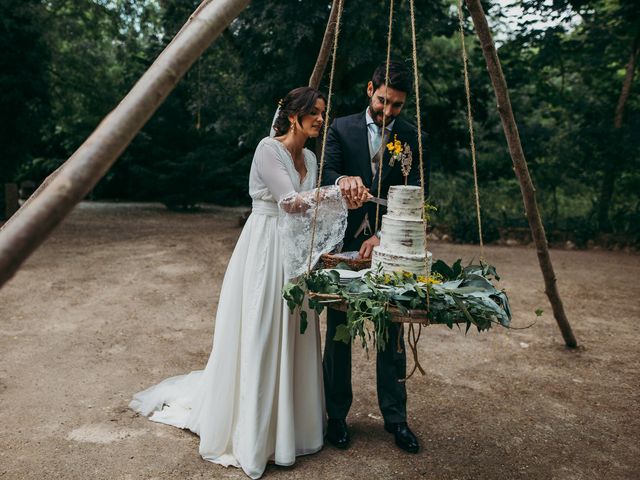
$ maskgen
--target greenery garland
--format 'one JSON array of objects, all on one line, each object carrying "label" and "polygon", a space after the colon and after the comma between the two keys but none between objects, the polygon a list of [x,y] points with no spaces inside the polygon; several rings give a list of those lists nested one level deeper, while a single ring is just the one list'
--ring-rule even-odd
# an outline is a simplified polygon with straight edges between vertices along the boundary
[{"label": "greenery garland", "polygon": [[[300,332],[304,333],[307,326],[307,313],[302,307],[306,297],[309,307],[319,313],[333,302],[344,302],[347,307],[347,323],[338,327],[334,340],[348,343],[359,337],[363,347],[368,350],[368,344],[372,341],[380,351],[384,349],[388,339],[388,328],[392,321],[391,307],[396,307],[401,315],[408,315],[410,310],[425,310],[427,316],[426,322],[432,324],[444,324],[452,329],[454,324],[466,324],[466,333],[474,324],[479,331],[488,330],[495,323],[509,328],[511,316],[508,298],[504,291],[496,289],[491,280],[499,281],[499,277],[494,267],[486,264],[462,266],[459,258],[451,267],[441,260],[434,262],[430,277],[420,276],[407,272],[388,274],[370,271],[346,284],[341,284],[339,273],[335,270],[316,270],[283,286],[283,295],[292,313],[298,308],[301,316]],[[350,269],[346,264],[340,264],[335,268]],[[334,299],[323,299],[322,295],[332,295]],[[309,296],[310,293],[322,294],[318,297]],[[367,322],[372,322],[372,329],[367,328]]]}]

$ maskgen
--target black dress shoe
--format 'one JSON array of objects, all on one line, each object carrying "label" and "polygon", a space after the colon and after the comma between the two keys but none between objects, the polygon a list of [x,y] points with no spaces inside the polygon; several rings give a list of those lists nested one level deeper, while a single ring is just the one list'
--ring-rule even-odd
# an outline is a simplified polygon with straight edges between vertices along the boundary
[{"label": "black dress shoe", "polygon": [[419,449],[419,444],[416,437],[409,428],[406,422],[402,422],[398,423],[385,423],[384,429],[388,432],[394,434],[396,445],[402,449],[410,453],[417,453]]},{"label": "black dress shoe", "polygon": [[349,446],[350,440],[349,434],[345,420],[337,419],[329,419],[328,421],[326,438],[331,444],[340,449],[345,449]]}]

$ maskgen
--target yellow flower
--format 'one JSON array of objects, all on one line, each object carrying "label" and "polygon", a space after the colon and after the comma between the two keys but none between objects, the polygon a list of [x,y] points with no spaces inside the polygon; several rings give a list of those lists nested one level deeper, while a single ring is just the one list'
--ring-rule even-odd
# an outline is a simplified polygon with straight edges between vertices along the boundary
[{"label": "yellow flower", "polygon": [[428,277],[423,275],[417,277],[417,280],[422,283],[431,284],[439,284],[443,282],[434,275],[436,274],[433,275]]},{"label": "yellow flower", "polygon": [[401,153],[402,153],[402,144],[397,138],[397,134],[395,134],[394,137],[394,141],[387,144],[386,146],[390,153],[397,155]]}]

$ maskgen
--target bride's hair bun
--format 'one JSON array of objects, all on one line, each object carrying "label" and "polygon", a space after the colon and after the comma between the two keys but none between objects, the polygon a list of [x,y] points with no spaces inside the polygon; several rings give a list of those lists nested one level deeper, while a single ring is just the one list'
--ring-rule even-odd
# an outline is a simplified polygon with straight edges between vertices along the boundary
[{"label": "bride's hair bun", "polygon": [[299,87],[290,91],[279,103],[280,109],[279,113],[274,122],[273,127],[276,133],[276,137],[286,134],[291,126],[291,123],[288,117],[294,115],[299,125],[302,117],[311,113],[315,107],[315,104],[318,99],[326,100],[325,96],[317,90],[311,87]]}]

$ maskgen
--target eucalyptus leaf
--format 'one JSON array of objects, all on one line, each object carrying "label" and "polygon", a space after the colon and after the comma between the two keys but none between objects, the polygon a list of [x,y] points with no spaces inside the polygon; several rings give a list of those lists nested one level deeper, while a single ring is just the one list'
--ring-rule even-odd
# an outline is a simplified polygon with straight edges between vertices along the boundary
[{"label": "eucalyptus leaf", "polygon": [[336,329],[336,333],[333,340],[342,342],[346,344],[350,343],[352,338],[351,335],[349,328],[345,325],[338,325]]},{"label": "eucalyptus leaf", "polygon": [[339,273],[335,270],[329,270],[331,271],[327,272],[328,276],[329,276],[331,281],[338,284],[340,283],[340,277]]},{"label": "eucalyptus leaf", "polygon": [[[465,323],[465,334],[474,324],[479,331],[490,329],[494,323],[508,327],[512,318],[507,295],[495,287],[488,277],[498,278],[493,266],[471,264],[463,268],[460,258],[451,266],[440,260],[434,263],[434,277],[428,281],[417,281],[416,275],[403,272],[383,275],[379,272],[368,272],[361,278],[350,281],[347,285],[341,284],[338,271],[314,271],[283,287],[283,295],[290,309],[301,307],[307,292],[338,294],[347,306],[347,322],[337,328],[334,340],[348,343],[358,338],[367,352],[371,342],[379,350],[383,350],[387,344],[391,319],[389,307],[396,307],[401,315],[407,315],[410,310],[427,310],[430,323],[447,325],[450,329]],[[308,306],[320,313],[325,303],[332,304],[334,300],[319,300],[309,298]],[[301,332],[306,328],[306,313],[301,312]],[[366,324],[372,324],[374,328],[368,328]]]}]

